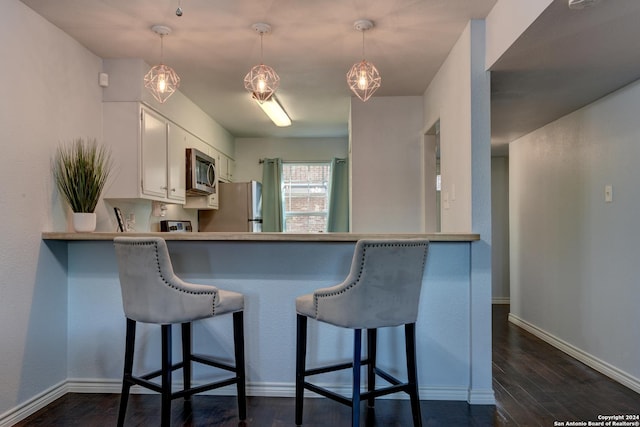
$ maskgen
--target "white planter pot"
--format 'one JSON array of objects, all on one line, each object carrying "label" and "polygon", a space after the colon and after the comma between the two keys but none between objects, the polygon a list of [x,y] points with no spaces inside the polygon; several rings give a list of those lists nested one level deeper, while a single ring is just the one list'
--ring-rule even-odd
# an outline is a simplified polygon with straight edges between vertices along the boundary
[{"label": "white planter pot", "polygon": [[73,212],[73,227],[76,232],[91,232],[95,231],[96,227],[96,213],[79,213]]}]

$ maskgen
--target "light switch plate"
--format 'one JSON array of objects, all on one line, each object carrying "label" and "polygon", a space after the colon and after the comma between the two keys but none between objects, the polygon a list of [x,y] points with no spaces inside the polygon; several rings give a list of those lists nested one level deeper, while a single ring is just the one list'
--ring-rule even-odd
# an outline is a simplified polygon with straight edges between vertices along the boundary
[{"label": "light switch plate", "polygon": [[103,87],[104,88],[109,86],[109,75],[106,73],[103,72],[99,73],[99,86]]},{"label": "light switch plate", "polygon": [[604,189],[605,197],[605,202],[607,202],[608,203],[613,201],[612,189],[612,185],[605,185],[605,191]]}]

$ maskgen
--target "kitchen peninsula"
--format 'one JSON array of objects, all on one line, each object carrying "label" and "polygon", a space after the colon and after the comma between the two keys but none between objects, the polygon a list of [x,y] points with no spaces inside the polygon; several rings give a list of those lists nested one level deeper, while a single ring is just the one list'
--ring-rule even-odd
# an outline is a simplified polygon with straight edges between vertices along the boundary
[{"label": "kitchen peninsula", "polygon": [[[468,233],[401,234],[333,233],[300,234],[278,233],[125,233],[132,236],[161,236],[167,240],[176,274],[186,281],[213,285],[243,293],[245,297],[245,338],[248,394],[267,396],[294,396],[295,338],[295,297],[342,281],[348,275],[355,242],[362,238],[394,238],[427,237],[431,242],[425,271],[417,328],[417,351],[421,399],[462,400],[475,404],[495,404],[491,384],[473,384],[471,379],[478,370],[491,376],[491,337],[474,335],[474,324],[487,321],[485,303],[472,300],[471,262],[472,246],[481,242],[478,234]],[[112,240],[123,233],[74,233],[44,232],[42,237],[47,247],[66,265],[68,293],[68,340],[69,392],[119,392],[124,350],[124,324],[117,267]],[[310,367],[323,362],[349,358],[352,336],[351,331],[331,328],[312,322],[309,329]],[[233,351],[228,319],[215,322],[200,322],[194,325],[194,349],[204,346],[223,357],[232,357]],[[404,342],[401,329],[393,328],[380,331],[379,359],[382,365],[402,366]],[[153,326],[144,325],[139,332],[141,348],[150,349],[159,346],[159,335]],[[349,371],[338,373],[326,381],[337,391],[349,390]],[[137,368],[157,367],[158,362],[154,357],[158,352],[146,351],[146,358],[135,363]],[[404,377],[403,370],[390,372]],[[232,388],[220,392],[234,394]]]}]

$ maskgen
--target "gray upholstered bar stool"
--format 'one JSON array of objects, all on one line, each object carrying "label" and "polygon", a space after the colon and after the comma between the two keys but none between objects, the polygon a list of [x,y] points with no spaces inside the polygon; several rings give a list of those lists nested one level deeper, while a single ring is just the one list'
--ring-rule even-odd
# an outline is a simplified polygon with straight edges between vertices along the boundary
[{"label": "gray upholstered bar stool", "polygon": [[[415,325],[424,269],[429,241],[422,239],[400,239],[396,240],[359,240],[356,245],[349,275],[343,282],[335,286],[317,290],[313,293],[296,298],[297,324],[296,367],[296,400],[295,421],[297,426],[302,424],[304,388],[352,407],[352,427],[359,427],[360,402],[367,399],[369,407],[373,407],[375,397],[402,391],[410,395],[414,426],[422,426],[418,390],[415,345]],[[307,318],[337,326],[354,330],[354,343],[353,362],[342,363],[306,370]],[[404,325],[405,333],[405,346],[408,380],[404,383],[376,366],[377,328]],[[305,381],[305,377],[348,368],[353,370],[352,395],[350,399],[325,388]],[[361,359],[361,329],[367,329],[367,358]],[[367,365],[367,392],[361,392],[360,375],[361,365]],[[376,374],[388,382],[389,386],[375,389]]]},{"label": "gray upholstered bar stool", "polygon": [[[118,265],[124,310],[127,324],[124,375],[117,426],[123,426],[131,385],[139,385],[157,392],[161,393],[161,426],[170,426],[171,400],[183,397],[187,402],[191,395],[236,383],[240,421],[246,419],[246,406],[243,319],[244,297],[239,293],[221,290],[213,286],[192,284],[183,281],[175,275],[164,238],[150,238],[116,237],[114,242]],[[191,321],[215,317],[233,312],[235,362],[233,366],[204,355],[193,354],[191,344]],[[162,366],[160,370],[137,376],[132,373],[135,344],[136,322],[160,324],[162,337]],[[233,372],[234,376],[227,379],[192,387],[191,382],[192,361]],[[181,324],[182,340],[182,361],[174,364],[172,360],[171,324]],[[171,393],[172,370],[183,369],[184,389]],[[161,384],[149,380],[161,376]]]}]

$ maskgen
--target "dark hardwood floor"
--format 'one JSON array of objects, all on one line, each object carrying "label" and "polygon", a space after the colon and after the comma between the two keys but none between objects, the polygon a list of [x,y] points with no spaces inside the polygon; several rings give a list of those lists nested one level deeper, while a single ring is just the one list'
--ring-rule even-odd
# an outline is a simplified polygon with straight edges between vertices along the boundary
[{"label": "dark hardwood floor", "polygon": [[640,414],[640,395],[603,375],[507,321],[509,305],[493,307],[493,385],[497,403],[496,408],[496,425],[549,426],[553,426],[555,421],[598,421],[598,415]]},{"label": "dark hardwood floor", "polygon": [[[462,402],[440,401],[421,401],[423,426],[553,426],[555,421],[597,421],[597,415],[640,414],[640,395],[598,373],[507,321],[508,305],[496,305],[493,310],[493,383],[497,402],[496,406],[472,406]],[[292,398],[248,397],[248,418],[245,424],[239,424],[235,397],[194,396],[189,412],[180,400],[173,402],[172,425],[185,427],[202,426],[229,426],[274,427],[294,425],[294,406]],[[15,426],[115,426],[119,394],[67,394]],[[305,399],[304,427],[328,426],[335,427],[350,425],[350,408],[323,398]],[[377,400],[375,412],[367,414],[363,404],[363,421],[368,426],[412,426],[411,413],[408,400]],[[127,417],[127,426],[158,426],[159,400],[158,395],[131,395]]]}]

